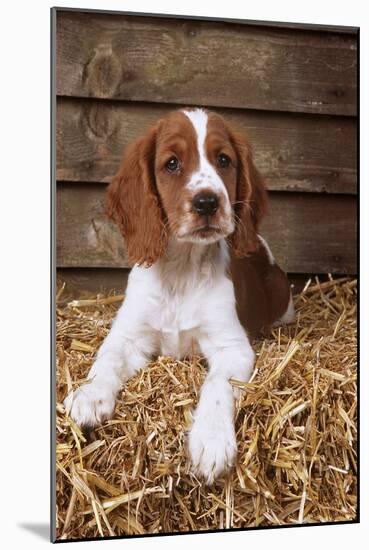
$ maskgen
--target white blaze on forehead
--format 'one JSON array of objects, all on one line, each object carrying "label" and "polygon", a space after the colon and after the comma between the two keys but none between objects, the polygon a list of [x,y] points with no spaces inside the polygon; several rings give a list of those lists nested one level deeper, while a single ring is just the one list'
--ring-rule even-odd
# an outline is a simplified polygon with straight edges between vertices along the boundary
[{"label": "white blaze on forehead", "polygon": [[199,157],[199,167],[191,176],[189,181],[187,184],[187,188],[193,191],[199,191],[203,188],[210,189],[216,192],[224,194],[226,198],[226,206],[227,210],[230,209],[230,204],[224,183],[206,157],[205,146],[205,142],[207,134],[208,115],[203,109],[196,109],[191,111],[184,110],[183,112],[190,120],[194,128],[197,139],[197,146]]},{"label": "white blaze on forehead", "polygon": [[207,133],[207,129],[208,117],[207,113],[201,109],[197,109],[192,111],[183,111],[185,115],[189,118],[196,132],[197,138],[198,151],[200,156],[200,163],[201,165],[201,160],[206,159],[205,152],[205,141]]}]

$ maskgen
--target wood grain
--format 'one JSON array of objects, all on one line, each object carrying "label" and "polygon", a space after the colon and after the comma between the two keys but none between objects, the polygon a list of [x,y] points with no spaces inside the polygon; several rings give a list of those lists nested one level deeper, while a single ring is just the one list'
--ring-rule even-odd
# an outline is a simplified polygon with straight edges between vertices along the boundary
[{"label": "wood grain", "polygon": [[[278,261],[286,271],[297,273],[356,273],[356,198],[352,196],[271,192],[270,197],[269,214],[265,220],[261,232],[268,241]],[[76,184],[65,183],[58,186],[57,197],[57,267],[126,267],[127,263],[122,240],[115,226],[103,216],[104,188],[101,184]]]},{"label": "wood grain", "polygon": [[[221,109],[215,109],[233,125],[249,136],[254,147],[256,163],[267,180],[269,189],[276,190],[303,191],[338,193],[356,193],[356,120],[351,117],[335,117]],[[109,182],[117,170],[124,148],[134,139],[174,107],[170,106],[59,98],[57,109],[57,179],[67,181],[94,181]]]},{"label": "wood grain", "polygon": [[171,103],[330,114],[356,115],[357,37],[353,34],[283,28],[278,28],[232,23],[101,14],[57,11],[57,95]]},{"label": "wood grain", "polygon": [[106,294],[114,291],[118,294],[125,293],[129,273],[130,269],[125,268],[61,268],[57,270],[57,288],[60,289],[61,284],[66,283],[65,289],[61,295],[59,302],[65,303],[78,298],[85,298],[90,297],[91,293],[96,294],[101,293]]}]

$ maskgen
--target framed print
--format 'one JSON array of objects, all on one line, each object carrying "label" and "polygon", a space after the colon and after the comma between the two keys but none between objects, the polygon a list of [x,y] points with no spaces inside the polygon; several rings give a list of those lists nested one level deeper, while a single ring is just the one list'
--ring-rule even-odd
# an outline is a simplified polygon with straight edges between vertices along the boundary
[{"label": "framed print", "polygon": [[52,481],[51,510],[54,542],[65,541],[334,524],[358,521],[357,388],[357,272],[358,28],[53,8],[51,12],[52,38],[52,138],[54,351],[52,365]]}]

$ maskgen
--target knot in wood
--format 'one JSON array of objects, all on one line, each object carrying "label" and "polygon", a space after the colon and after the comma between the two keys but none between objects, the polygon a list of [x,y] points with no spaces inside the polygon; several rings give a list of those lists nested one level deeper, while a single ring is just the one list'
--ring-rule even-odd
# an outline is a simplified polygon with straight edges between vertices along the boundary
[{"label": "knot in wood", "polygon": [[109,98],[114,97],[121,80],[122,68],[122,64],[114,52],[110,44],[101,44],[94,50],[94,54],[86,68],[86,84],[90,95],[103,98]]}]

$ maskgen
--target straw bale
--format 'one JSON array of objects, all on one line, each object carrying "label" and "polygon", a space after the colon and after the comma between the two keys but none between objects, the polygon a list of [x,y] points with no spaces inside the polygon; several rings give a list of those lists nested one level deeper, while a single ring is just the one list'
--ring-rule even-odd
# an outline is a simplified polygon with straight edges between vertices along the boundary
[{"label": "straw bale", "polygon": [[67,393],[84,382],[97,350],[106,335],[123,296],[101,296],[69,301],[65,285],[59,288],[57,311],[57,531],[59,539],[240,528],[262,526],[350,520],[356,518],[357,472],[356,448],[357,436],[356,410],[357,406],[356,375],[357,360],[356,337],[356,281],[349,278],[334,279],[330,277],[325,283],[310,279],[295,300],[297,312],[296,322],[290,326],[278,328],[253,343],[258,357],[250,383],[231,382],[241,390],[235,414],[238,448],[238,457],[234,468],[211,486],[207,486],[191,472],[186,449],[186,437],[206,372],[206,364],[201,357],[195,356],[183,361],[161,356],[130,380],[119,395],[114,418],[90,434],[84,434],[66,414],[62,402]]}]

